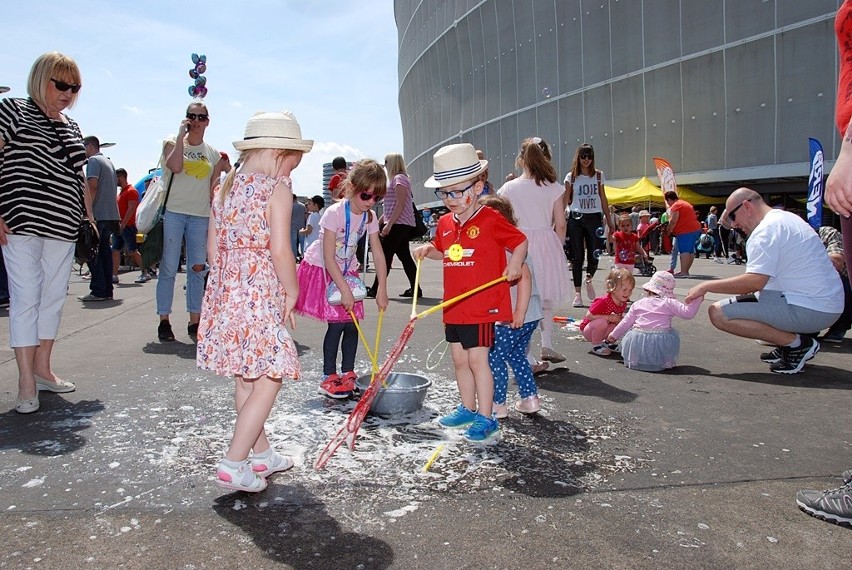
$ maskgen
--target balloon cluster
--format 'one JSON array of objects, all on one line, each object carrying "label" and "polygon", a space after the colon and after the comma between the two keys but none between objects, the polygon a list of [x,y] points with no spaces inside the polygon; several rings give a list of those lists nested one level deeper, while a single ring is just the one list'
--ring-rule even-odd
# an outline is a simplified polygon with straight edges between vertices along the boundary
[{"label": "balloon cluster", "polygon": [[207,70],[206,63],[207,60],[206,55],[199,55],[194,52],[191,56],[194,67],[189,70],[189,76],[195,81],[188,87],[188,92],[191,97],[204,98],[208,91],[206,84],[207,79],[203,74]]}]

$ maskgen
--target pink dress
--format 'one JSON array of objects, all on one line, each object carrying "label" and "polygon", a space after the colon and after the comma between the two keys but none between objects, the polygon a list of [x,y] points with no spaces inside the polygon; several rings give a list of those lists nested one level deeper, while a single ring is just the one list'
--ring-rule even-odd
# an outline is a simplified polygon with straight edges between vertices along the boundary
[{"label": "pink dress", "polygon": [[558,309],[566,302],[570,289],[570,283],[566,260],[562,245],[553,227],[553,207],[555,202],[562,199],[564,188],[557,183],[545,183],[540,186],[532,178],[520,177],[508,182],[497,193],[511,202],[518,223],[518,227],[528,238],[528,254],[531,259],[540,295],[542,308],[548,310]]},{"label": "pink dress", "polygon": [[205,292],[198,332],[197,363],[199,368],[213,371],[222,376],[239,376],[249,379],[265,376],[277,379],[289,378],[296,379],[300,377],[300,365],[295,345],[284,325],[285,293],[273,267],[270,249],[270,229],[264,213],[278,181],[291,188],[290,178],[274,179],[262,173],[236,174],[232,189],[221,206],[218,189],[211,204],[216,236],[216,250]]}]

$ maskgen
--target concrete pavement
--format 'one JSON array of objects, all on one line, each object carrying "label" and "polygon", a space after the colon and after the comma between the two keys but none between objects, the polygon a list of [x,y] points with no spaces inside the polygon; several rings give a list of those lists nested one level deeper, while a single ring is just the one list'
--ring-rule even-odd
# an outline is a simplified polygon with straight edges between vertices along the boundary
[{"label": "concrete pavement", "polygon": [[[42,394],[42,410],[26,417],[14,412],[17,372],[5,325],[0,336],[0,568],[684,568],[807,568],[852,566],[852,531],[808,517],[795,507],[797,489],[836,487],[842,470],[852,468],[849,401],[852,385],[850,339],[839,346],[826,345],[800,375],[774,376],[758,358],[763,346],[719,333],[708,322],[704,307],[693,321],[675,321],[683,340],[678,369],[661,375],[626,370],[616,357],[600,358],[570,328],[556,331],[557,348],[570,358],[538,378],[544,411],[533,418],[513,414],[504,423],[501,444],[476,448],[433,422],[458,401],[449,356],[440,359],[442,331],[439,314],[420,321],[396,370],[428,375],[434,382],[423,410],[407,418],[367,419],[354,453],[342,448],[323,471],[314,471],[313,460],[355,404],[330,402],[315,393],[321,366],[322,324],[301,318],[294,334],[301,355],[304,379],[284,386],[267,426],[276,445],[300,458],[294,470],[272,477],[267,491],[254,496],[224,492],[212,483],[213,467],[226,448],[233,420],[230,382],[195,369],[194,346],[185,334],[186,314],[178,309],[172,319],[178,342],[162,344],[156,340],[155,281],[137,286],[128,272],[109,303],[83,305],[75,297],[87,293],[89,284],[72,275],[54,362],[56,372],[77,384],[77,391],[66,395]],[[389,350],[408,320],[411,303],[396,296],[408,286],[400,269],[393,270],[390,281],[391,306],[383,323],[382,352]],[[423,272],[424,306],[438,302],[441,290],[440,264],[426,261]],[[744,268],[698,260],[693,270],[700,278],[733,275]],[[370,303],[364,331],[371,340],[375,331],[375,305]],[[560,313],[580,319],[586,310],[567,307]],[[694,280],[678,280],[681,299]],[[429,472],[422,466],[443,445]],[[175,307],[183,307],[180,275]],[[365,352],[360,348],[359,365],[367,371]],[[603,271],[594,280],[602,292]]]}]

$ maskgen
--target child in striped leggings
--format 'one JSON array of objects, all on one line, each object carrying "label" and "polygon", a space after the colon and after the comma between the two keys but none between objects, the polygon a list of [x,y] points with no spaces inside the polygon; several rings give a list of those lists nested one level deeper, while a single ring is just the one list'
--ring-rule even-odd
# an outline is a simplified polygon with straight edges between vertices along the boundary
[{"label": "child in striped leggings", "polygon": [[[532,265],[528,254],[520,280],[512,285],[510,292],[512,301],[513,315],[511,322],[496,323],[494,341],[489,351],[489,363],[494,379],[494,412],[497,418],[504,418],[508,416],[507,399],[508,369],[510,365],[515,375],[520,399],[515,404],[515,409],[520,413],[532,414],[541,410],[537,387],[527,355],[530,340],[542,316],[541,302],[532,271]],[[512,223],[517,224],[511,203],[505,198],[490,195],[480,199],[480,203],[496,210]]]}]

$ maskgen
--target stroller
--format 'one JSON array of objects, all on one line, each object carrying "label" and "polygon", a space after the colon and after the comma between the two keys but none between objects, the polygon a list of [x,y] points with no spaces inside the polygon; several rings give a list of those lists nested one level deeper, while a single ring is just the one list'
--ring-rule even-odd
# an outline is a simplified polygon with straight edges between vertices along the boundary
[{"label": "stroller", "polygon": [[651,277],[656,271],[656,267],[652,264],[654,258],[649,256],[647,262],[641,255],[636,255],[634,263],[634,267],[639,270],[641,276],[646,277]]}]

